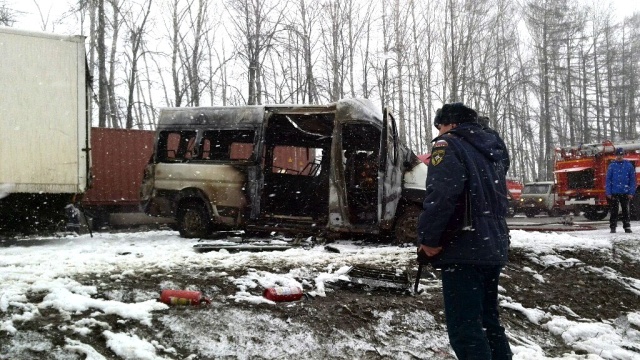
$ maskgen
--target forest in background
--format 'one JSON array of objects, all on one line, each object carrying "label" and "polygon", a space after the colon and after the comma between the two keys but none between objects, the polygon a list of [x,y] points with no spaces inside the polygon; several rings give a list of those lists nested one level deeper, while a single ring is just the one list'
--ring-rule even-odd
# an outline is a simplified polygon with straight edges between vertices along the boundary
[{"label": "forest in background", "polygon": [[[489,117],[491,126],[502,134],[513,158],[509,176],[525,181],[552,179],[555,148],[612,140],[616,143],[638,140],[640,93],[640,12],[617,18],[612,7],[602,1],[589,4],[575,0],[281,0],[80,0],[66,2],[68,9],[59,19],[41,11],[39,19],[42,31],[87,36],[87,57],[93,79],[94,126],[125,128],[154,129],[160,107],[262,104],[323,104],[347,97],[365,97],[393,109],[400,133],[417,154],[428,153],[434,132],[432,119],[437,108],[448,102],[463,102]],[[0,25],[19,27],[22,14],[0,0]]]}]

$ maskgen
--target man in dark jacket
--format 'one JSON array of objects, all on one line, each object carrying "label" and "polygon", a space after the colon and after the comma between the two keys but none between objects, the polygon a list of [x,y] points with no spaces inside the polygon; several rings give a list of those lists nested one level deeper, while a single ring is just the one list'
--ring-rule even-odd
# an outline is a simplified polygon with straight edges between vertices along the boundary
[{"label": "man in dark jacket", "polygon": [[609,165],[606,177],[606,183],[605,192],[610,208],[610,225],[611,233],[615,233],[617,225],[619,204],[622,209],[622,217],[623,227],[626,233],[631,233],[630,225],[629,202],[635,194],[636,188],[636,173],[635,168],[631,162],[623,159],[624,153],[623,147],[615,149],[616,158]]},{"label": "man in dark jacket", "polygon": [[459,359],[481,359],[494,360],[511,359],[512,355],[504,329],[500,324],[498,310],[498,282],[501,271],[508,259],[509,236],[505,217],[508,209],[506,178],[509,161],[509,156],[502,140],[495,131],[486,129],[477,122],[477,113],[461,103],[444,104],[437,114],[434,123],[440,134],[434,140],[426,184],[426,196],[423,203],[423,209],[418,222],[419,258],[426,259],[437,269],[441,269],[444,304],[448,333],[451,345]]}]

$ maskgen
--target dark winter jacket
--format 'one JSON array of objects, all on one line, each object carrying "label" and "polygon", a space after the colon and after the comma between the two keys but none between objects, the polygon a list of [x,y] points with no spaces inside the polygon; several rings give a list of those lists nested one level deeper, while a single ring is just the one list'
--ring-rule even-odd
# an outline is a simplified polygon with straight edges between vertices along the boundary
[{"label": "dark winter jacket", "polygon": [[[509,234],[505,218],[508,206],[505,176],[509,165],[509,157],[503,141],[493,130],[487,130],[477,123],[462,123],[449,132],[438,137],[434,140],[428,172],[423,210],[418,221],[419,243],[431,247],[443,247],[442,251],[430,260],[435,267],[446,264],[461,263],[488,265],[504,265],[508,259]],[[471,224],[465,219],[470,216]]]},{"label": "dark winter jacket", "polygon": [[635,195],[636,189],[636,172],[632,163],[627,160],[615,160],[610,163],[607,171],[605,192],[607,196],[620,194]]}]

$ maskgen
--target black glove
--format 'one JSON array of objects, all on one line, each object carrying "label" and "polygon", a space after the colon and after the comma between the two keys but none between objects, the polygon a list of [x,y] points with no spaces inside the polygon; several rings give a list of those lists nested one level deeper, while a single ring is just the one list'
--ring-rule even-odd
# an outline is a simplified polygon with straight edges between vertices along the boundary
[{"label": "black glove", "polygon": [[419,248],[417,252],[417,260],[418,264],[425,265],[431,263],[432,258],[430,257],[423,251]]}]

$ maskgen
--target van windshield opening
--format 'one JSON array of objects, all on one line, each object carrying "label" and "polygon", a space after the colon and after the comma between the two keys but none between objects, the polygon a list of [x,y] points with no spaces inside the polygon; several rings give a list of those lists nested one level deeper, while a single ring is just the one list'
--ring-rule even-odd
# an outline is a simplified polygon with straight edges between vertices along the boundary
[{"label": "van windshield opening", "polygon": [[531,185],[525,185],[522,191],[522,194],[546,194],[549,192],[551,185],[549,184],[535,184]]}]

